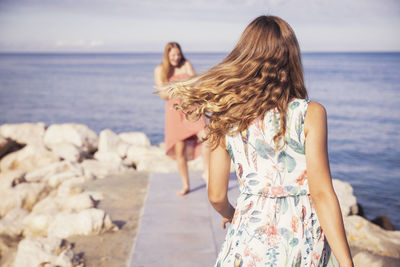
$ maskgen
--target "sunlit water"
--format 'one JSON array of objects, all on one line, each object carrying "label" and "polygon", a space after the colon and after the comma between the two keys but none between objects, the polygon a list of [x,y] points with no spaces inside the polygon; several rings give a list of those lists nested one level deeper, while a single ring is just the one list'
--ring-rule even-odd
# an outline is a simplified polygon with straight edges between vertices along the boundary
[{"label": "sunlit water", "polygon": [[[400,53],[305,53],[303,57],[306,83],[311,99],[321,103],[327,108],[329,128],[329,153],[333,177],[348,181],[353,187],[358,200],[363,206],[369,220],[380,215],[387,215],[399,230],[400,227],[400,133]],[[165,102],[153,93],[153,69],[161,60],[161,54],[0,54],[0,123],[43,122],[47,124],[71,122],[85,124],[99,133],[103,129],[109,128],[118,133],[129,131],[141,131],[146,133],[154,145],[163,141]],[[215,54],[200,53],[186,55],[199,74],[221,60],[226,54]]]}]

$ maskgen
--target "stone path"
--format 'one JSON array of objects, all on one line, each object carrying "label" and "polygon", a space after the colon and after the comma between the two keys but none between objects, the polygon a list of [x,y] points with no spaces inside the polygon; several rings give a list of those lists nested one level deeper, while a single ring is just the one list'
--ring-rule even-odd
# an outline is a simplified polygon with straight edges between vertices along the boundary
[{"label": "stone path", "polygon": [[[129,266],[134,267],[171,266],[177,267],[184,266],[196,267],[213,266],[226,232],[222,228],[220,215],[214,211],[208,201],[206,186],[202,179],[200,173],[192,173],[190,178],[192,191],[188,195],[181,197],[175,194],[181,187],[179,175],[175,173],[161,174],[151,174],[150,183],[136,240]],[[234,174],[230,175],[229,200],[234,203],[238,193],[238,185]]]}]

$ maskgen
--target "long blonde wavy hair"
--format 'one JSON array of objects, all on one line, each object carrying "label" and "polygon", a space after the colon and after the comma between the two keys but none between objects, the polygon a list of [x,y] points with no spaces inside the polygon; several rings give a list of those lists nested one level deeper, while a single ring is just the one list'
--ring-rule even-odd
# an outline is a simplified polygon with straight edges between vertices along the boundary
[{"label": "long blonde wavy hair", "polygon": [[173,74],[174,68],[170,63],[169,58],[169,54],[171,50],[171,49],[175,48],[179,49],[181,55],[181,59],[179,63],[178,62],[178,67],[182,66],[185,62],[186,60],[184,56],[180,45],[176,42],[169,42],[165,47],[164,52],[163,59],[161,63],[162,68],[161,77],[161,81],[165,83],[167,83],[169,79]]},{"label": "long blonde wavy hair", "polygon": [[240,39],[230,54],[221,62],[202,75],[185,82],[173,84],[169,91],[172,96],[181,98],[183,102],[176,108],[183,111],[188,119],[194,120],[198,119],[203,115],[209,119],[207,126],[207,138],[214,148],[220,143],[222,137],[227,134],[235,134],[248,128],[249,124],[258,117],[262,118],[268,109],[276,108],[280,114],[280,127],[273,139],[277,150],[286,132],[286,113],[288,104],[292,98],[307,98],[307,92],[304,84],[299,45],[294,32],[287,22],[276,16],[260,16],[253,20],[244,31]]}]

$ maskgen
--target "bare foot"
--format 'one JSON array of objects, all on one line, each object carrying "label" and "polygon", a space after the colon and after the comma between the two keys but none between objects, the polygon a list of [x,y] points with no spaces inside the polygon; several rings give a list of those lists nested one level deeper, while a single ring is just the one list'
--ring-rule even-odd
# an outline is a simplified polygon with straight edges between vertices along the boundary
[{"label": "bare foot", "polygon": [[183,196],[187,194],[188,192],[189,194],[190,189],[188,188],[184,188],[178,192],[177,193],[178,196]]}]

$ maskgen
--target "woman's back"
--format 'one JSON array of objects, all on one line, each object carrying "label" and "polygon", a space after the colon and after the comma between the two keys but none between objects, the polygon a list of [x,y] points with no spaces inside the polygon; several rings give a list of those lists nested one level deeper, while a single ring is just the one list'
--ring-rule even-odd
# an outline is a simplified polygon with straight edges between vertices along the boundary
[{"label": "woman's back", "polygon": [[227,150],[233,161],[241,187],[240,189],[241,193],[258,194],[271,197],[282,197],[292,195],[305,195],[309,193],[306,177],[306,172],[305,151],[304,146],[305,142],[304,127],[304,120],[308,104],[308,101],[303,99],[294,99],[288,104],[287,121],[287,127],[285,139],[287,145],[282,146],[282,149],[275,151],[275,146],[273,139],[278,130],[279,124],[279,114],[276,109],[268,110],[263,119],[257,119],[244,131],[234,136],[226,136]]},{"label": "woman's back", "polygon": [[279,129],[279,114],[275,109],[267,111],[263,119],[257,119],[244,131],[233,136],[226,135],[226,142],[227,150],[234,164],[240,185],[240,193],[231,226],[218,258],[216,266],[224,266],[235,263],[242,262],[243,266],[277,266],[335,266],[336,260],[331,256],[309,195],[306,169],[304,121],[309,101],[304,99],[294,99],[289,103],[286,119],[287,131],[284,139],[286,144],[276,151],[273,139]]}]

